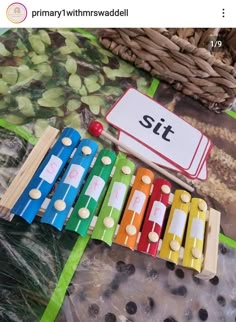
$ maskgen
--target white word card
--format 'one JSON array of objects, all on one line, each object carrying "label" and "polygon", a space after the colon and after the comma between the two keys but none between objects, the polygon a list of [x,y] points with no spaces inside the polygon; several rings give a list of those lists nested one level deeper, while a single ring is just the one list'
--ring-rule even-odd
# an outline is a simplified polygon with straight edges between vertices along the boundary
[{"label": "white word card", "polygon": [[[202,140],[202,133],[180,118],[166,109],[158,103],[146,96],[133,89],[129,89],[125,94],[113,107],[106,116],[106,121],[118,129],[134,138],[148,148],[173,164],[184,169],[189,169],[198,150]],[[185,153],[182,152],[184,148]]]},{"label": "white word card", "polygon": [[106,116],[106,121],[118,129],[118,137],[119,141],[139,154],[144,155],[148,160],[165,167],[179,172],[185,175],[191,179],[207,180],[207,160],[213,146],[211,141],[197,129],[196,129],[179,117],[162,106],[157,102],[134,89],[129,89],[108,112]]}]

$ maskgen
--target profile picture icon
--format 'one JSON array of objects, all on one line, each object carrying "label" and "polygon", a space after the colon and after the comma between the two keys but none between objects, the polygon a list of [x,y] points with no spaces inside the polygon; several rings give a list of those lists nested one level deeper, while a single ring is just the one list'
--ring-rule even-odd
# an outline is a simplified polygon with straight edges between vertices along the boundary
[{"label": "profile picture icon", "polygon": [[9,5],[6,11],[6,15],[9,21],[13,22],[11,23],[17,23],[15,24],[21,23],[26,19],[27,15],[27,10],[25,6],[22,3],[16,2]]},{"label": "profile picture icon", "polygon": [[17,15],[19,15],[21,13],[20,8],[21,7],[15,7],[14,9],[14,13]]}]

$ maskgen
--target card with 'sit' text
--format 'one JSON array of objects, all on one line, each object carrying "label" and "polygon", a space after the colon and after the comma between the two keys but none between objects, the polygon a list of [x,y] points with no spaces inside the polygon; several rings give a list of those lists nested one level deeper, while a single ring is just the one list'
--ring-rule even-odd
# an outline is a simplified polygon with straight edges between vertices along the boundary
[{"label": "card with 'sit' text", "polygon": [[212,146],[210,140],[199,131],[179,117],[172,113],[155,101],[134,89],[129,89],[110,110],[106,116],[106,121],[119,130],[119,140],[140,154],[146,156],[151,161],[166,167],[180,172],[192,179],[199,177],[202,180],[206,179],[204,167],[206,167],[206,161]]},{"label": "card with 'sit' text", "polygon": [[207,178],[206,160],[212,147],[211,143],[205,136],[197,153],[192,164],[190,169],[186,171],[179,169],[175,166],[164,159],[160,156],[149,149],[134,139],[130,136],[120,131],[118,135],[119,141],[127,145],[140,154],[143,155],[151,161],[169,169],[181,172],[191,179],[197,178],[201,180],[206,180]]}]

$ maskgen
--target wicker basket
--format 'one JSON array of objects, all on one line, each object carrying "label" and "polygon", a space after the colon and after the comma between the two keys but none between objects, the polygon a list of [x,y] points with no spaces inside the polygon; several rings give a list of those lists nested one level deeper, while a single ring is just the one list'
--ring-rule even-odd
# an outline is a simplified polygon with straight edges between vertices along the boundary
[{"label": "wicker basket", "polygon": [[[102,45],[124,59],[149,72],[154,76],[171,84],[178,90],[200,101],[210,109],[219,112],[232,107],[236,102],[236,29],[143,29],[101,29],[99,32],[99,40]],[[220,44],[217,39],[222,39]]]}]

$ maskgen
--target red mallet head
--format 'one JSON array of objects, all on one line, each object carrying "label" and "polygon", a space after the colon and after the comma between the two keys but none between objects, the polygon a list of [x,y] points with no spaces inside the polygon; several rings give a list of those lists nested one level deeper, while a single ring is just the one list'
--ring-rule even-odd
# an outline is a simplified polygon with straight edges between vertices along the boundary
[{"label": "red mallet head", "polygon": [[100,122],[96,121],[92,121],[89,126],[88,129],[89,133],[94,136],[97,137],[98,137],[102,134],[103,130],[103,126]]}]

